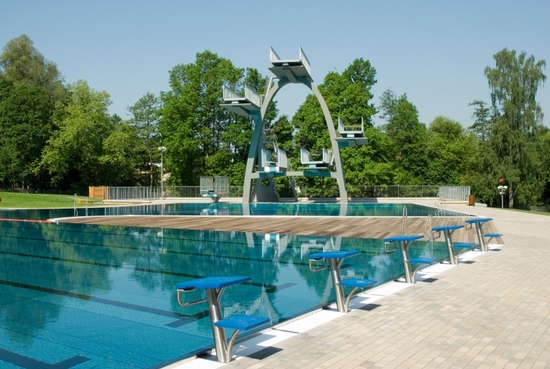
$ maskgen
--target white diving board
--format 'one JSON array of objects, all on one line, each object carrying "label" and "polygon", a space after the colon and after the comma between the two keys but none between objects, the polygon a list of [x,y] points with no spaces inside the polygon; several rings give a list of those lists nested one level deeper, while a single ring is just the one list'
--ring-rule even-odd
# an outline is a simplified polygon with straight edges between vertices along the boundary
[{"label": "white diving board", "polygon": [[338,131],[341,137],[336,138],[337,143],[340,148],[349,147],[353,147],[368,144],[368,139],[364,137],[364,122],[362,117],[360,125],[345,126],[340,118],[338,118]]},{"label": "white diving board", "polygon": [[261,105],[261,97],[255,92],[249,88],[245,86],[244,91],[244,96],[239,95],[227,87],[223,86],[223,94],[224,104],[220,105],[224,107],[240,116],[249,116],[252,112],[256,111],[260,111]]},{"label": "white diving board", "polygon": [[215,178],[210,176],[200,176],[200,191],[201,197],[211,198],[214,202],[218,202],[221,197],[229,194],[229,178],[224,176],[216,176]]},{"label": "white diving board", "polygon": [[322,160],[318,161],[312,161],[309,151],[303,148],[302,147],[300,151],[301,155],[301,164],[308,166],[305,168],[320,169],[327,169],[331,163],[332,159],[332,152],[323,147],[322,154]]},{"label": "white diving board", "polygon": [[286,78],[292,82],[296,82],[298,78],[303,78],[312,81],[312,78],[310,72],[310,63],[300,46],[299,51],[299,59],[281,59],[274,50],[270,47],[270,60],[272,65],[269,69],[277,78],[281,79]]},{"label": "white diving board", "polygon": [[285,172],[287,171],[288,163],[287,155],[285,150],[279,148],[277,152],[277,156],[276,161],[272,161],[272,152],[267,149],[262,149],[261,152],[260,161],[259,165],[260,169],[267,173],[272,173]]}]

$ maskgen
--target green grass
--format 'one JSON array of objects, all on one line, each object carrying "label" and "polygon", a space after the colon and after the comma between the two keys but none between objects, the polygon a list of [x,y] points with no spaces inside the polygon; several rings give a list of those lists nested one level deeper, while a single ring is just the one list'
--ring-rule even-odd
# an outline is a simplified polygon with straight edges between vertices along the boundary
[{"label": "green grass", "polygon": [[[74,207],[75,196],[67,195],[34,194],[7,192],[0,192],[0,208],[70,208]],[[86,206],[86,197],[79,196],[81,197],[77,197],[77,207],[81,207]],[[101,202],[101,199],[94,199],[90,198],[88,201],[88,206],[93,206],[94,203]]]}]

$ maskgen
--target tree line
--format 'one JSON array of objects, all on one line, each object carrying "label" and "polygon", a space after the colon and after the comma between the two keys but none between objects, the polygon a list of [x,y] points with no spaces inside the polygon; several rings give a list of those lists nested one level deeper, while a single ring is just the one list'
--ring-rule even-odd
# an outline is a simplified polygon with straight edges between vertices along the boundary
[{"label": "tree line", "polygon": [[[250,119],[236,115],[223,108],[222,87],[226,86],[238,92],[248,87],[264,95],[270,79],[253,68],[239,68],[211,51],[198,52],[194,63],[177,65],[169,73],[170,90],[156,95],[148,92],[127,109],[131,118],[126,120],[108,111],[111,101],[108,92],[93,90],[84,79],[68,85],[54,62],[49,61],[36,49],[27,35],[9,40],[0,56],[0,188],[87,193],[88,186],[152,186],[160,184],[160,146],[165,146],[164,167],[170,175],[166,185],[197,186],[201,176],[228,176],[233,186],[242,186],[253,125]],[[537,90],[545,83],[545,61],[514,50],[503,49],[493,56],[494,65],[484,68],[490,91],[487,102],[477,98],[464,108],[472,111],[473,124],[469,127],[442,115],[427,124],[420,122],[417,108],[406,96],[387,89],[375,104],[371,89],[377,83],[376,70],[367,59],[357,58],[342,72],[329,72],[318,86],[335,121],[355,124],[363,120],[369,145],[341,150],[349,196],[366,197],[365,185],[468,185],[478,200],[493,206],[500,205],[499,184],[508,186],[505,207],[523,208],[550,203],[550,157],[550,131],[543,123],[543,113],[536,99]],[[303,147],[314,153],[332,147],[320,105],[311,93],[292,117],[279,114],[276,102],[271,103],[264,121],[267,134],[288,152],[290,164],[295,168],[300,166],[299,150]],[[338,187],[333,179],[313,177],[296,178],[296,185],[306,187],[310,196],[329,197],[338,196]],[[276,178],[276,185],[282,191],[291,186],[287,178]],[[373,118],[378,116],[384,119],[384,124],[375,126]]]}]

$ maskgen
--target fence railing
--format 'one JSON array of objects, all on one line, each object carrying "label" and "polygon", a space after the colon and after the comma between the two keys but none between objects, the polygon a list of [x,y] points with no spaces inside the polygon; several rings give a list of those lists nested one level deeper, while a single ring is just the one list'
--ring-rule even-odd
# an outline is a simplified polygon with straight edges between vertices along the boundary
[{"label": "fence railing", "polygon": [[[159,186],[155,186],[151,187],[107,187],[107,195],[106,199],[113,200],[151,199],[160,198],[184,197],[185,198],[201,197],[200,186],[163,186],[162,188]],[[243,186],[229,186],[229,193],[223,197],[242,197],[243,190]]]},{"label": "fence railing", "polygon": [[439,190],[440,186],[434,185],[371,185],[367,186],[348,187],[348,195],[353,198],[360,198],[393,197],[397,198],[404,197],[438,197]]},{"label": "fence railing", "polygon": [[[371,186],[349,187],[348,194],[351,198],[402,197],[438,197],[446,200],[463,201],[467,201],[470,194],[470,186],[448,186],[426,185],[373,185]],[[200,186],[164,186],[162,189],[164,193],[161,195],[161,186],[155,186],[151,187],[105,187],[105,193],[106,199],[113,200],[121,200],[167,198],[181,197],[186,198],[201,197]],[[243,196],[243,186],[229,186],[229,193],[223,197],[238,198]],[[309,197],[308,191],[307,187],[301,187],[300,192],[300,197]],[[279,197],[291,197],[290,190],[288,196],[283,191],[279,193]]]},{"label": "fence railing", "polygon": [[469,201],[470,190],[470,186],[439,186],[439,197],[446,200],[465,201]]}]

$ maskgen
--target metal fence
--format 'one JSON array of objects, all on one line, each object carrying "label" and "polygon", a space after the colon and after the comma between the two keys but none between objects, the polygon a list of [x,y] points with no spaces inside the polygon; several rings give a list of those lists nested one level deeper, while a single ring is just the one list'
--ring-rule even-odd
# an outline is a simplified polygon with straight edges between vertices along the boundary
[{"label": "metal fence", "polygon": [[371,186],[348,187],[348,195],[353,198],[366,198],[389,197],[399,198],[402,197],[438,197],[439,190],[439,186],[435,185],[369,185]]},{"label": "metal fence", "polygon": [[[162,190],[160,186],[154,186],[152,187],[108,187],[108,199],[111,200],[149,199],[173,197],[181,197],[186,198],[201,197],[200,186],[163,186]],[[229,193],[223,197],[242,197],[243,190],[243,186],[229,186]]]},{"label": "metal fence", "polygon": [[438,197],[448,200],[463,201],[469,201],[470,190],[470,186],[439,186],[439,193]]},{"label": "metal fence", "polygon": [[[470,194],[470,186],[448,186],[426,185],[371,185],[373,186],[348,187],[348,195],[353,198],[399,197],[438,197],[448,200],[463,201],[467,201]],[[155,186],[153,187],[108,187],[108,199],[115,200],[147,199],[180,197],[187,198],[201,197],[200,186],[163,186],[164,194],[161,194],[161,186]],[[229,186],[229,193],[223,197],[238,198],[243,196],[243,186]],[[308,191],[307,187],[301,187],[300,196],[308,197]],[[285,197],[285,193],[280,193],[279,197]]]}]

